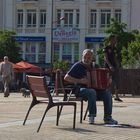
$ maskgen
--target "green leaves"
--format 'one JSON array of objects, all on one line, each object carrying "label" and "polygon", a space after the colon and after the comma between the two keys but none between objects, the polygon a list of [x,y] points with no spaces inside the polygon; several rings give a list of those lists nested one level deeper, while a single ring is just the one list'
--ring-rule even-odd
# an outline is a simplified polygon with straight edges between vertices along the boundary
[{"label": "green leaves", "polygon": [[6,54],[9,58],[11,62],[12,61],[14,63],[20,60],[20,56],[19,51],[20,50],[18,46],[17,47],[17,43],[14,37],[16,34],[15,32],[6,30],[0,30],[0,59],[3,60],[3,58]]},{"label": "green leaves", "polygon": [[105,30],[106,33],[110,35],[113,34],[117,37],[117,42],[116,46],[117,54],[117,59],[120,67],[132,68],[136,63],[140,56],[140,36],[139,31],[135,29],[135,30],[129,32],[127,29],[127,24],[123,23],[121,23],[115,20],[116,19],[111,19],[110,24]]},{"label": "green leaves", "polygon": [[66,71],[68,70],[70,62],[66,60],[61,60],[63,61],[55,61],[53,64],[53,69],[58,70],[56,69],[60,69]]}]

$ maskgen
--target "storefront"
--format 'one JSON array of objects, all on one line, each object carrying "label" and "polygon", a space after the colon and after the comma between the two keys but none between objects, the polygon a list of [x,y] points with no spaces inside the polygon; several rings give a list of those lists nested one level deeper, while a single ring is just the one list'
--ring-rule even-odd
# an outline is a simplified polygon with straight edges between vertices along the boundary
[{"label": "storefront", "polygon": [[45,63],[46,57],[46,37],[42,36],[16,36],[16,41],[20,42],[19,43],[20,50],[21,54],[21,57],[25,60],[32,63]]},{"label": "storefront", "polygon": [[78,60],[79,60],[79,40],[80,30],[76,28],[68,27],[60,27],[62,28],[57,28],[53,29],[53,42],[54,46],[53,44],[54,49],[53,47],[54,57],[54,61],[61,60],[59,61],[63,60],[67,60],[71,63],[73,63]]}]

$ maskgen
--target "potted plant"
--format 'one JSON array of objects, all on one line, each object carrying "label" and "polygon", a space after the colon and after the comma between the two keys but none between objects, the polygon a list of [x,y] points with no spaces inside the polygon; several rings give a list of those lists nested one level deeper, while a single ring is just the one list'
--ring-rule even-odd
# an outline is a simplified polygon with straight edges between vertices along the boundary
[{"label": "potted plant", "polygon": [[63,72],[64,73],[68,70],[70,62],[69,64],[69,61],[65,60],[61,60],[63,61],[55,61],[53,64],[53,71],[58,71],[58,70]]}]

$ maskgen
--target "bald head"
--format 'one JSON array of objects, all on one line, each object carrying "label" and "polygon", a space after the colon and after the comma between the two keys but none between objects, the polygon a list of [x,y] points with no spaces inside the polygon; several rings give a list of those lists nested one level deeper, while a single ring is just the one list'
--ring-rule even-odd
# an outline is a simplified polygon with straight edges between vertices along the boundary
[{"label": "bald head", "polygon": [[90,49],[85,49],[82,54],[82,62],[86,64],[91,64],[91,63],[93,59],[93,51]]},{"label": "bald head", "polygon": [[4,56],[4,60],[8,60],[8,56]]}]

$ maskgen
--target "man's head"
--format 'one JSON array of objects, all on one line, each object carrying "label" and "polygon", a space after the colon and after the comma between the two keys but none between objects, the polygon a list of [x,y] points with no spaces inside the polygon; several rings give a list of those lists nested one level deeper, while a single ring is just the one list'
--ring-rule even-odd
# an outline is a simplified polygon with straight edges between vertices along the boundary
[{"label": "man's head", "polygon": [[4,62],[7,62],[8,60],[8,56],[4,56]]},{"label": "man's head", "polygon": [[111,35],[110,34],[109,39],[110,44],[115,45],[117,42],[117,37],[115,35]]},{"label": "man's head", "polygon": [[90,65],[93,59],[93,51],[90,49],[85,49],[82,54],[82,61],[83,63],[88,65],[89,63]]}]

